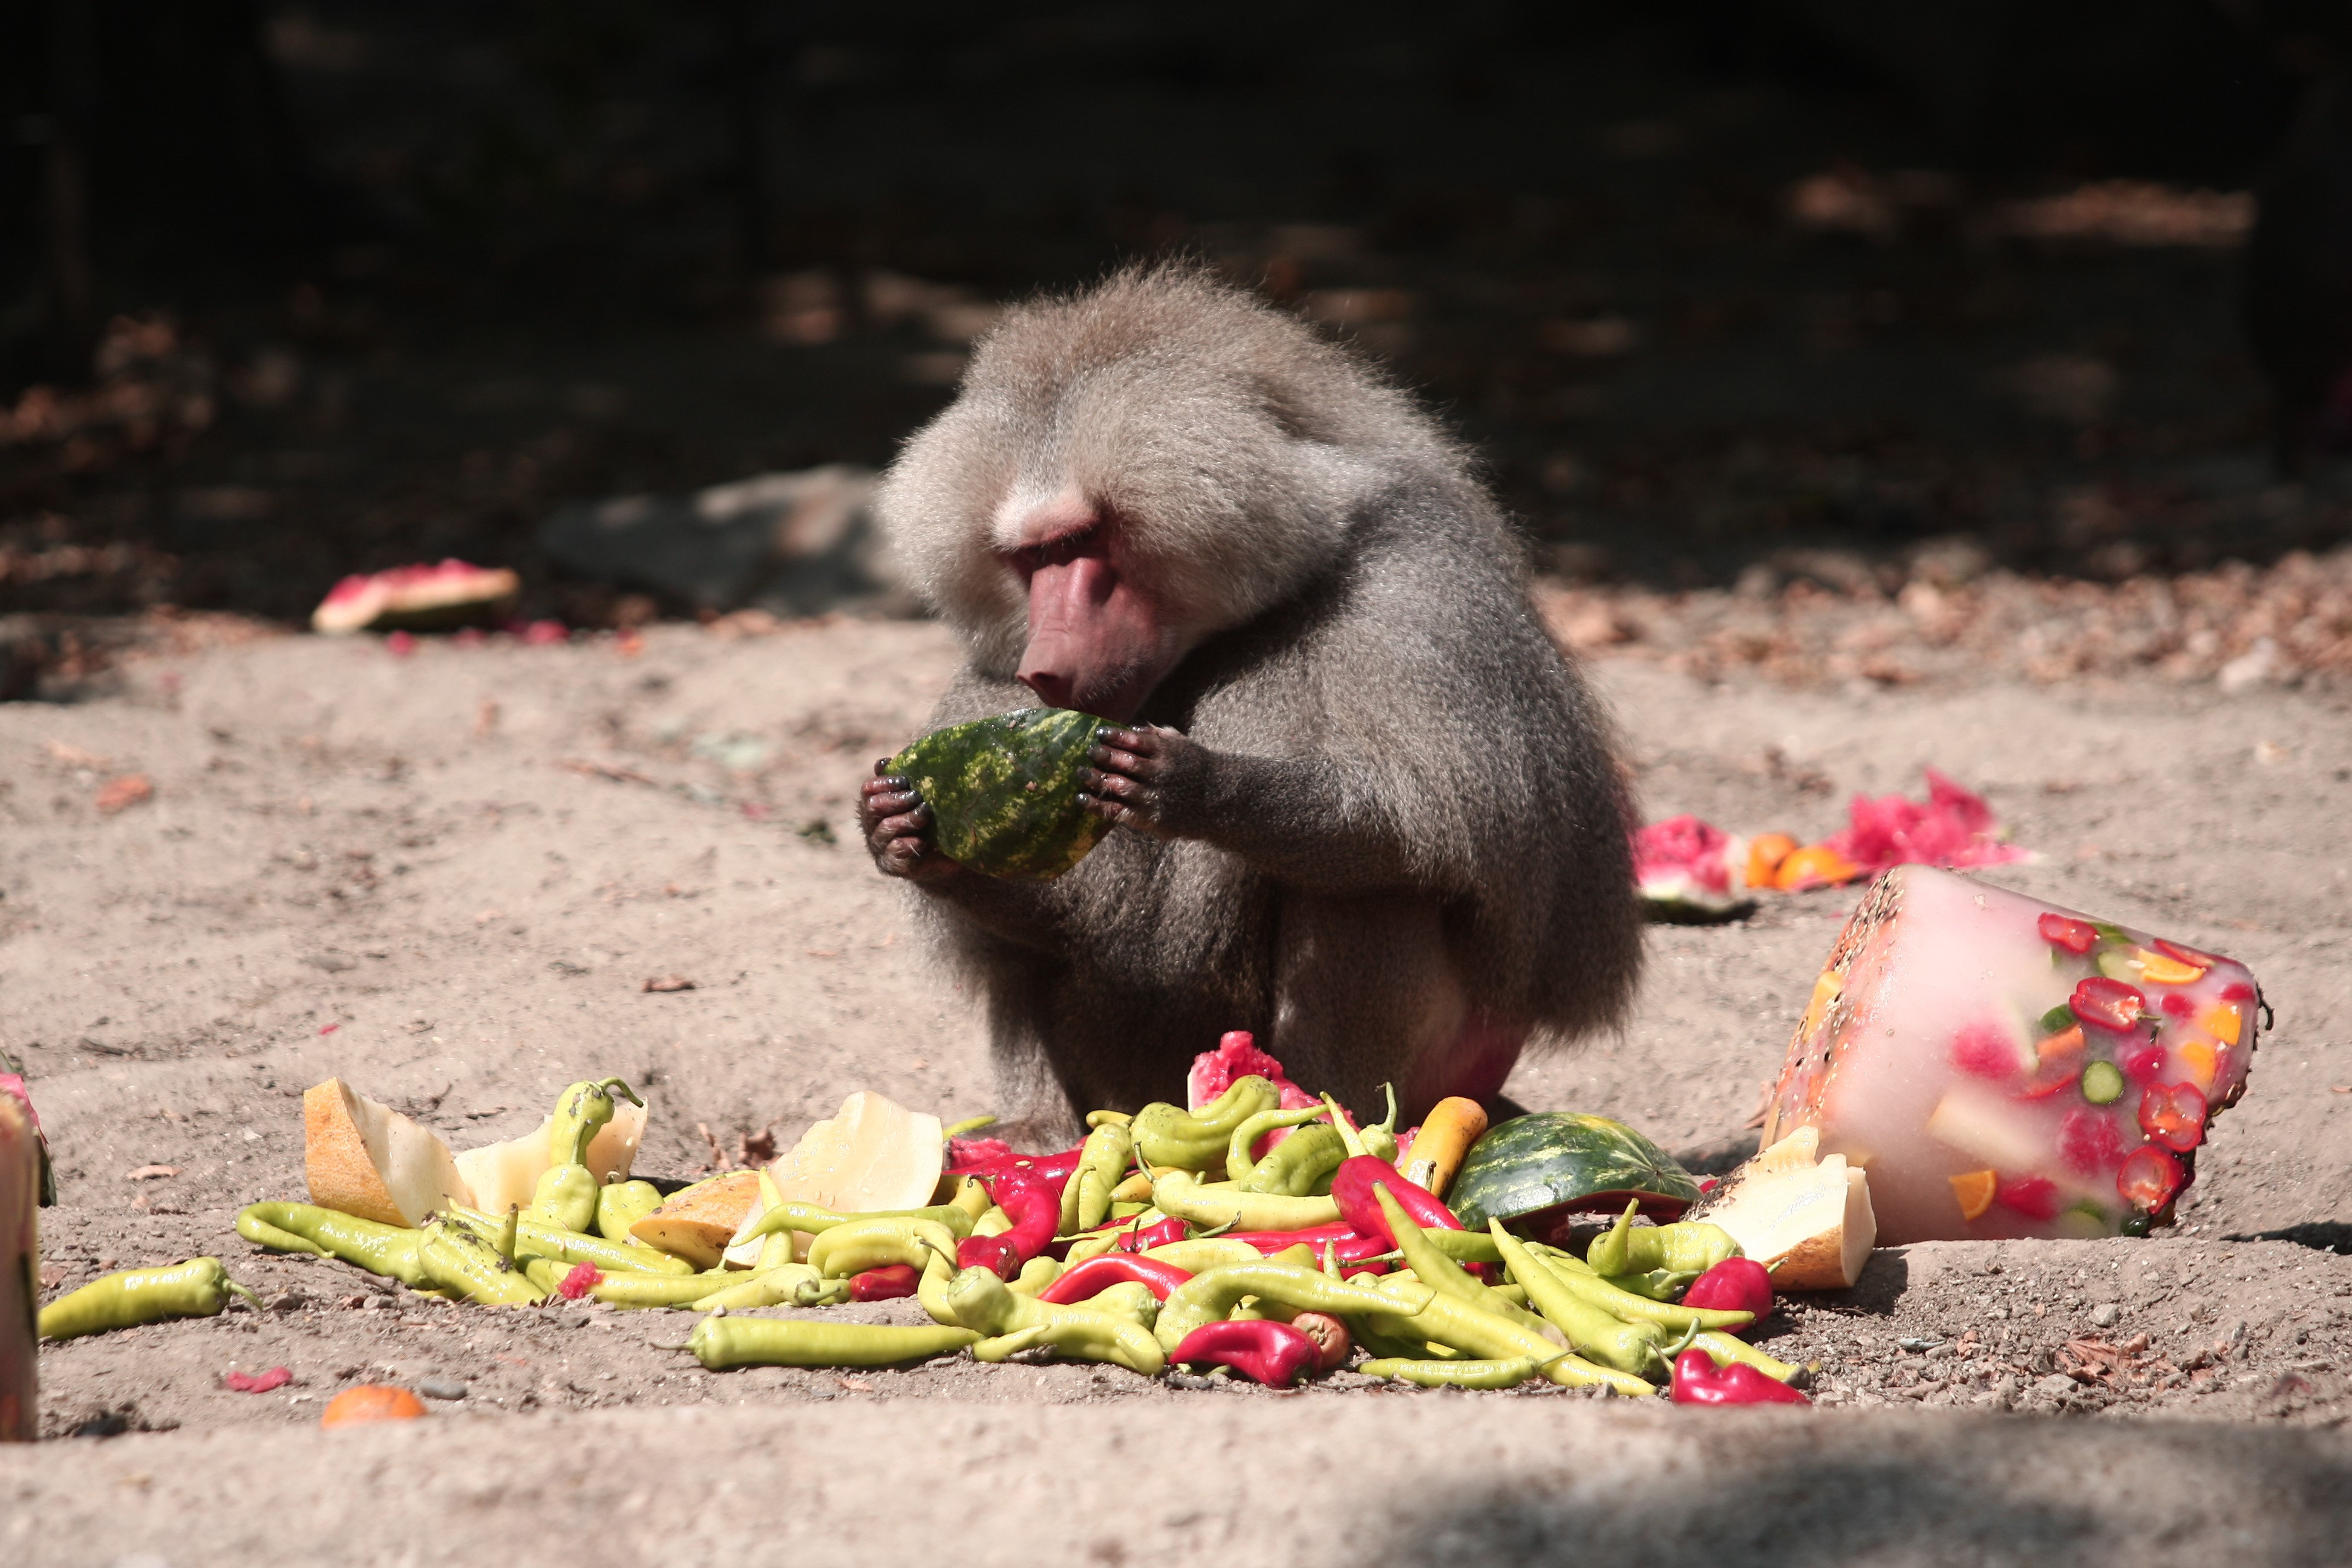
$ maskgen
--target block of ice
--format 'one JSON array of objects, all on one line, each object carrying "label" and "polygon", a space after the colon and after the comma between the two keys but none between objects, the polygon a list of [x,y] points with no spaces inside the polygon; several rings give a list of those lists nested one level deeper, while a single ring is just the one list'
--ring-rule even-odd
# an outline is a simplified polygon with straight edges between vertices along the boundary
[{"label": "block of ice", "polygon": [[1874,882],[1835,943],[1791,1043],[1763,1130],[1766,1146],[1802,1126],[1818,1127],[1822,1153],[1840,1153],[1866,1172],[1881,1246],[1927,1240],[2132,1235],[2168,1224],[2210,1117],[2242,1094],[2256,1036],[2260,993],[2245,965],[1945,871],[1909,864]]}]

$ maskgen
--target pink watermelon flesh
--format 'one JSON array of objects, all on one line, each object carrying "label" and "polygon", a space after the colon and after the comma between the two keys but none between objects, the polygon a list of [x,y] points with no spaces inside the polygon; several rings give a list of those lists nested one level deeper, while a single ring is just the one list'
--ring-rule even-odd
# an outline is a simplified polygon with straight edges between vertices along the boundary
[{"label": "pink watermelon flesh", "polygon": [[1686,814],[1646,826],[1633,834],[1633,846],[1637,887],[1642,899],[1652,903],[1717,912],[1733,909],[1747,900],[1743,866],[1734,867],[1735,851],[1743,858],[1745,843],[1692,815]]},{"label": "pink watermelon flesh", "polygon": [[322,632],[349,632],[371,628],[412,627],[460,624],[467,620],[491,618],[511,605],[520,588],[519,575],[509,569],[479,567],[451,557],[436,564],[399,566],[373,574],[349,575],[338,582],[313,613],[313,629]]},{"label": "pink watermelon flesh", "polygon": [[2023,858],[2026,851],[2000,840],[1991,809],[1982,798],[1932,768],[1925,769],[1929,799],[1923,805],[1895,794],[1877,799],[1857,795],[1849,806],[1849,826],[1824,841],[1826,847],[1870,875],[1900,864],[1916,863],[1949,868],[1971,868],[2002,864]]}]

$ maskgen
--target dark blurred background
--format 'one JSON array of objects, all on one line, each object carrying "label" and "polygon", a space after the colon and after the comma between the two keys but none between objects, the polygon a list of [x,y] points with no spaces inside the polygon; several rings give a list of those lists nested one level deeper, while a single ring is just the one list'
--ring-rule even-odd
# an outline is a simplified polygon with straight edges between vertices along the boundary
[{"label": "dark blurred background", "polygon": [[1653,4],[802,5],[753,0],[18,1],[0,26],[0,616],[85,616],[212,609],[295,621],[340,574],[451,554],[523,569],[527,612],[596,626],[696,606],[561,570],[533,541],[559,504],[835,462],[877,465],[950,394],[965,345],[1000,303],[1155,253],[1196,253],[1364,344],[1460,426],[1562,580],[1661,592],[1814,579],[1890,593],[1930,556],[1947,579],[1990,569],[2105,583],[2335,549],[2352,531],[2328,445],[2351,431],[2352,117],[2338,97],[2352,27],[2341,0],[1653,0]]}]

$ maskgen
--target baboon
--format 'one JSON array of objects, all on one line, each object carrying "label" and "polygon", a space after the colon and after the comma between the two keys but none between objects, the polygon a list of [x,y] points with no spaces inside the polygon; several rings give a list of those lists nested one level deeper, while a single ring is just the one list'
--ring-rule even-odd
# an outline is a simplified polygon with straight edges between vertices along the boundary
[{"label": "baboon", "polygon": [[1391,1081],[1410,1119],[1447,1093],[1493,1100],[1529,1038],[1564,1039],[1619,1018],[1637,980],[1642,942],[1628,847],[1630,810],[1603,711],[1542,626],[1526,591],[1524,548],[1460,447],[1372,365],[1263,300],[1181,264],[1129,268],[1091,290],[1014,308],[978,343],[954,403],[908,441],[879,490],[881,525],[916,587],[961,637],[969,659],[933,715],[933,727],[1045,702],[1110,720],[1080,784],[1114,828],[1077,868],[1053,882],[1000,881],[950,862],[929,842],[927,808],[883,763],[863,787],[860,823],[879,869],[917,886],[940,948],[983,995],[1006,1111],[1033,1137],[1068,1131],[1074,1113],[1181,1097],[1188,1061],[1229,1029],[1250,1028],[1299,1083],[1373,1115]]}]

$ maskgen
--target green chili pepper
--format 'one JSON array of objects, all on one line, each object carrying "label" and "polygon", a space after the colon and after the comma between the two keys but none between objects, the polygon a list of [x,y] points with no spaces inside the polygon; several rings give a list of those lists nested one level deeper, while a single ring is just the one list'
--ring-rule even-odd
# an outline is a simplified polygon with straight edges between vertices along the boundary
[{"label": "green chili pepper", "polygon": [[976,1215],[959,1202],[901,1211],[874,1211],[845,1215],[811,1204],[790,1200],[772,1205],[739,1238],[743,1241],[780,1234],[797,1232],[817,1237],[845,1224],[881,1221],[927,1222],[945,1226],[957,1240],[975,1233]]},{"label": "green chili pepper", "polygon": [[1608,1283],[1626,1292],[1661,1302],[1673,1302],[1699,1276],[1696,1271],[1660,1268],[1643,1273],[1603,1277]]},{"label": "green chili pepper", "polygon": [[1296,1311],[1311,1310],[1344,1318],[1369,1312],[1409,1315],[1435,1292],[1423,1285],[1410,1285],[1392,1297],[1369,1286],[1328,1279],[1314,1268],[1260,1258],[1205,1268],[1172,1291],[1162,1304],[1154,1331],[1164,1350],[1171,1352],[1195,1327],[1231,1316],[1244,1296],[1259,1296],[1261,1309],[1270,1304]]},{"label": "green chili pepper", "polygon": [[991,1270],[969,1268],[957,1274],[945,1291],[945,1304],[953,1321],[994,1339],[1065,1321],[1094,1326],[1083,1332],[1077,1330],[1053,1331],[1055,1336],[1075,1347],[1069,1352],[1089,1359],[1116,1361],[1147,1375],[1156,1375],[1165,1363],[1165,1350],[1150,1331],[1128,1319],[1111,1316],[1083,1306],[1048,1303],[1013,1294]]},{"label": "green chili pepper", "polygon": [[1475,1389],[1507,1389],[1519,1384],[1538,1374],[1538,1362],[1523,1356],[1495,1359],[1419,1360],[1382,1357],[1367,1361],[1357,1369],[1362,1375],[1410,1382],[1423,1387],[1451,1386]]},{"label": "green chili pepper", "polygon": [[1088,1111],[1084,1121],[1091,1131],[1108,1125],[1131,1126],[1133,1119],[1132,1114],[1104,1109]]},{"label": "green chili pepper", "polygon": [[1287,1110],[1277,1108],[1254,1113],[1234,1129],[1228,1142],[1225,1170],[1228,1180],[1246,1184],[1259,1163],[1250,1153],[1258,1141],[1271,1131],[1285,1128],[1296,1128],[1319,1120],[1328,1113],[1320,1105]]},{"label": "green chili pepper", "polygon": [[235,1228],[243,1238],[273,1250],[308,1253],[336,1258],[374,1274],[397,1279],[414,1288],[430,1283],[418,1255],[423,1235],[417,1230],[370,1221],[313,1205],[268,1202],[250,1205],[238,1215]]},{"label": "green chili pepper", "polygon": [[1387,1113],[1382,1122],[1361,1128],[1360,1134],[1366,1152],[1386,1163],[1394,1163],[1398,1146],[1395,1126],[1399,1109],[1392,1084],[1382,1085],[1387,1106]]},{"label": "green chili pepper", "polygon": [[1554,1276],[1585,1300],[1622,1320],[1654,1321],[1678,1332],[1694,1326],[1704,1331],[1736,1330],[1753,1322],[1753,1315],[1745,1311],[1691,1308],[1675,1303],[1663,1302],[1623,1290],[1591,1272],[1588,1266],[1571,1255],[1531,1242],[1527,1249],[1551,1270]]},{"label": "green chili pepper", "polygon": [[1330,1197],[1309,1197],[1244,1192],[1226,1184],[1202,1184],[1191,1171],[1176,1168],[1157,1178],[1153,1186],[1154,1204],[1165,1214],[1204,1227],[1231,1227],[1252,1231],[1299,1230],[1337,1222],[1341,1217],[1337,1205]]},{"label": "green chili pepper", "polygon": [[1607,1278],[1643,1274],[1658,1269],[1700,1273],[1730,1258],[1742,1255],[1738,1241],[1721,1227],[1702,1222],[1683,1222],[1635,1230],[1631,1223],[1640,1205],[1634,1200],[1609,1232],[1595,1239],[1587,1249],[1585,1261],[1595,1274]]},{"label": "green chili pepper", "polygon": [[609,1241],[631,1245],[631,1226],[661,1205],[664,1196],[651,1182],[634,1180],[609,1184],[597,1190],[594,1229]]},{"label": "green chili pepper", "polygon": [[932,1251],[954,1258],[959,1238],[945,1226],[929,1218],[877,1217],[851,1221],[822,1232],[812,1246],[807,1262],[827,1278],[845,1278],[876,1268],[902,1263],[922,1269]]},{"label": "green chili pepper", "polygon": [[[721,1268],[686,1276],[617,1273],[608,1274],[588,1291],[594,1299],[621,1309],[688,1309],[709,1297],[762,1276]],[[550,1289],[567,1271],[562,1264],[547,1259],[531,1259],[525,1270],[534,1283]]]},{"label": "green chili pepper", "polygon": [[173,1319],[218,1315],[233,1294],[257,1305],[259,1298],[253,1291],[229,1279],[220,1259],[205,1256],[163,1268],[121,1271],[97,1279],[47,1304],[38,1314],[36,1327],[40,1337],[59,1340]]},{"label": "green chili pepper", "polygon": [[992,1114],[982,1114],[949,1124],[941,1129],[944,1138],[955,1138],[965,1137],[995,1124],[998,1119]]},{"label": "green chili pepper", "polygon": [[1373,1192],[1404,1260],[1418,1279],[1445,1294],[1515,1321],[1534,1332],[1548,1333],[1548,1321],[1517,1304],[1496,1296],[1483,1282],[1472,1277],[1457,1264],[1429,1245],[1426,1234],[1384,1185],[1376,1185]]},{"label": "green chili pepper", "polygon": [[1451,1347],[1408,1336],[1381,1331],[1371,1327],[1370,1319],[1364,1319],[1354,1329],[1356,1340],[1376,1358],[1414,1361],[1440,1360],[1446,1361],[1476,1359]]},{"label": "green chili pepper", "polygon": [[644,1103],[622,1079],[614,1078],[602,1080],[585,1080],[568,1086],[558,1098],[550,1126],[550,1168],[538,1179],[530,1208],[534,1219],[573,1232],[585,1232],[598,1221],[600,1187],[584,1163],[587,1147],[596,1132],[613,1120],[615,1091],[636,1106]]},{"label": "green chili pepper", "polygon": [[1136,1114],[1130,1126],[1138,1152],[1155,1168],[1171,1166],[1196,1172],[1207,1170],[1224,1160],[1234,1131],[1255,1113],[1278,1107],[1281,1094],[1270,1080],[1255,1074],[1239,1078],[1213,1103],[1192,1113],[1166,1101],[1150,1104]]},{"label": "green chili pepper", "polygon": [[1489,1227],[1515,1279],[1526,1288],[1531,1302],[1544,1318],[1565,1335],[1570,1347],[1595,1362],[1625,1373],[1637,1374],[1664,1368],[1660,1348],[1669,1336],[1654,1321],[1630,1322],[1621,1320],[1569,1289],[1554,1272],[1493,1219]]},{"label": "green chili pepper", "polygon": [[982,1336],[966,1328],[854,1324],[796,1319],[709,1316],[698,1322],[686,1345],[706,1369],[719,1370],[741,1365],[846,1366],[884,1366],[950,1353],[974,1343]]},{"label": "green chili pepper", "polygon": [[1738,1363],[1752,1366],[1784,1384],[1792,1380],[1802,1368],[1780,1360],[1731,1335],[1719,1332],[1699,1332],[1692,1339],[1693,1345],[1706,1351],[1719,1366]]},{"label": "green chili pepper", "polygon": [[1111,1122],[1093,1130],[1084,1142],[1078,1165],[1064,1182],[1058,1233],[1067,1235],[1093,1229],[1108,1216],[1113,1193],[1122,1182],[1135,1144],[1129,1128]]},{"label": "green chili pepper", "polygon": [[436,1287],[485,1305],[530,1305],[541,1300],[546,1294],[492,1242],[460,1220],[436,1215],[421,1232],[419,1260],[429,1281]]},{"label": "green chili pepper", "polygon": [[1145,1376],[1155,1376],[1165,1367],[1165,1355],[1148,1335],[1140,1341],[1123,1331],[1125,1326],[1114,1321],[1091,1321],[1076,1317],[1032,1325],[1011,1334],[982,1340],[971,1347],[975,1360],[1000,1363],[1024,1350],[1044,1347],[1068,1358],[1122,1365]]},{"label": "green chili pepper", "polygon": [[501,1217],[456,1205],[446,1215],[496,1245],[509,1224],[514,1225],[513,1251],[521,1258],[543,1258],[571,1264],[588,1263],[605,1272],[635,1272],[683,1276],[695,1272],[690,1262],[649,1247],[555,1226],[515,1210]]},{"label": "green chili pepper", "polygon": [[1016,1294],[1034,1297],[1052,1284],[1064,1270],[1064,1264],[1046,1254],[1040,1254],[1024,1261],[1015,1279],[1008,1283],[1008,1288]]},{"label": "green chili pepper", "polygon": [[936,1323],[957,1326],[957,1320],[948,1301],[948,1291],[958,1270],[952,1255],[933,1251],[919,1269],[917,1300]]},{"label": "green chili pepper", "polygon": [[1114,1284],[1093,1296],[1072,1304],[1084,1309],[1132,1322],[1148,1331],[1154,1326],[1161,1304],[1150,1285],[1139,1280],[1128,1280]]},{"label": "green chili pepper", "polygon": [[850,1300],[850,1286],[847,1279],[825,1279],[810,1265],[793,1262],[746,1277],[739,1274],[737,1282],[693,1302],[694,1309],[707,1312],[722,1308],[731,1312],[776,1306],[804,1308],[840,1304]]},{"label": "green chili pepper", "polygon": [[994,1205],[985,1184],[971,1174],[961,1177],[954,1194],[948,1205],[963,1214],[967,1226]]},{"label": "green chili pepper", "polygon": [[1597,1382],[1631,1395],[1654,1393],[1650,1384],[1637,1376],[1586,1360],[1580,1354],[1564,1353],[1550,1340],[1511,1321],[1457,1300],[1433,1292],[1427,1303],[1409,1315],[1373,1319],[1375,1329],[1433,1340],[1480,1358],[1501,1359],[1526,1357],[1540,1363],[1549,1380],[1564,1386],[1584,1386]]},{"label": "green chili pepper", "polygon": [[1335,1127],[1320,1123],[1301,1128],[1270,1152],[1239,1184],[1241,1191],[1304,1197],[1315,1193],[1318,1184],[1328,1194],[1331,1175],[1348,1156],[1345,1142]]}]

